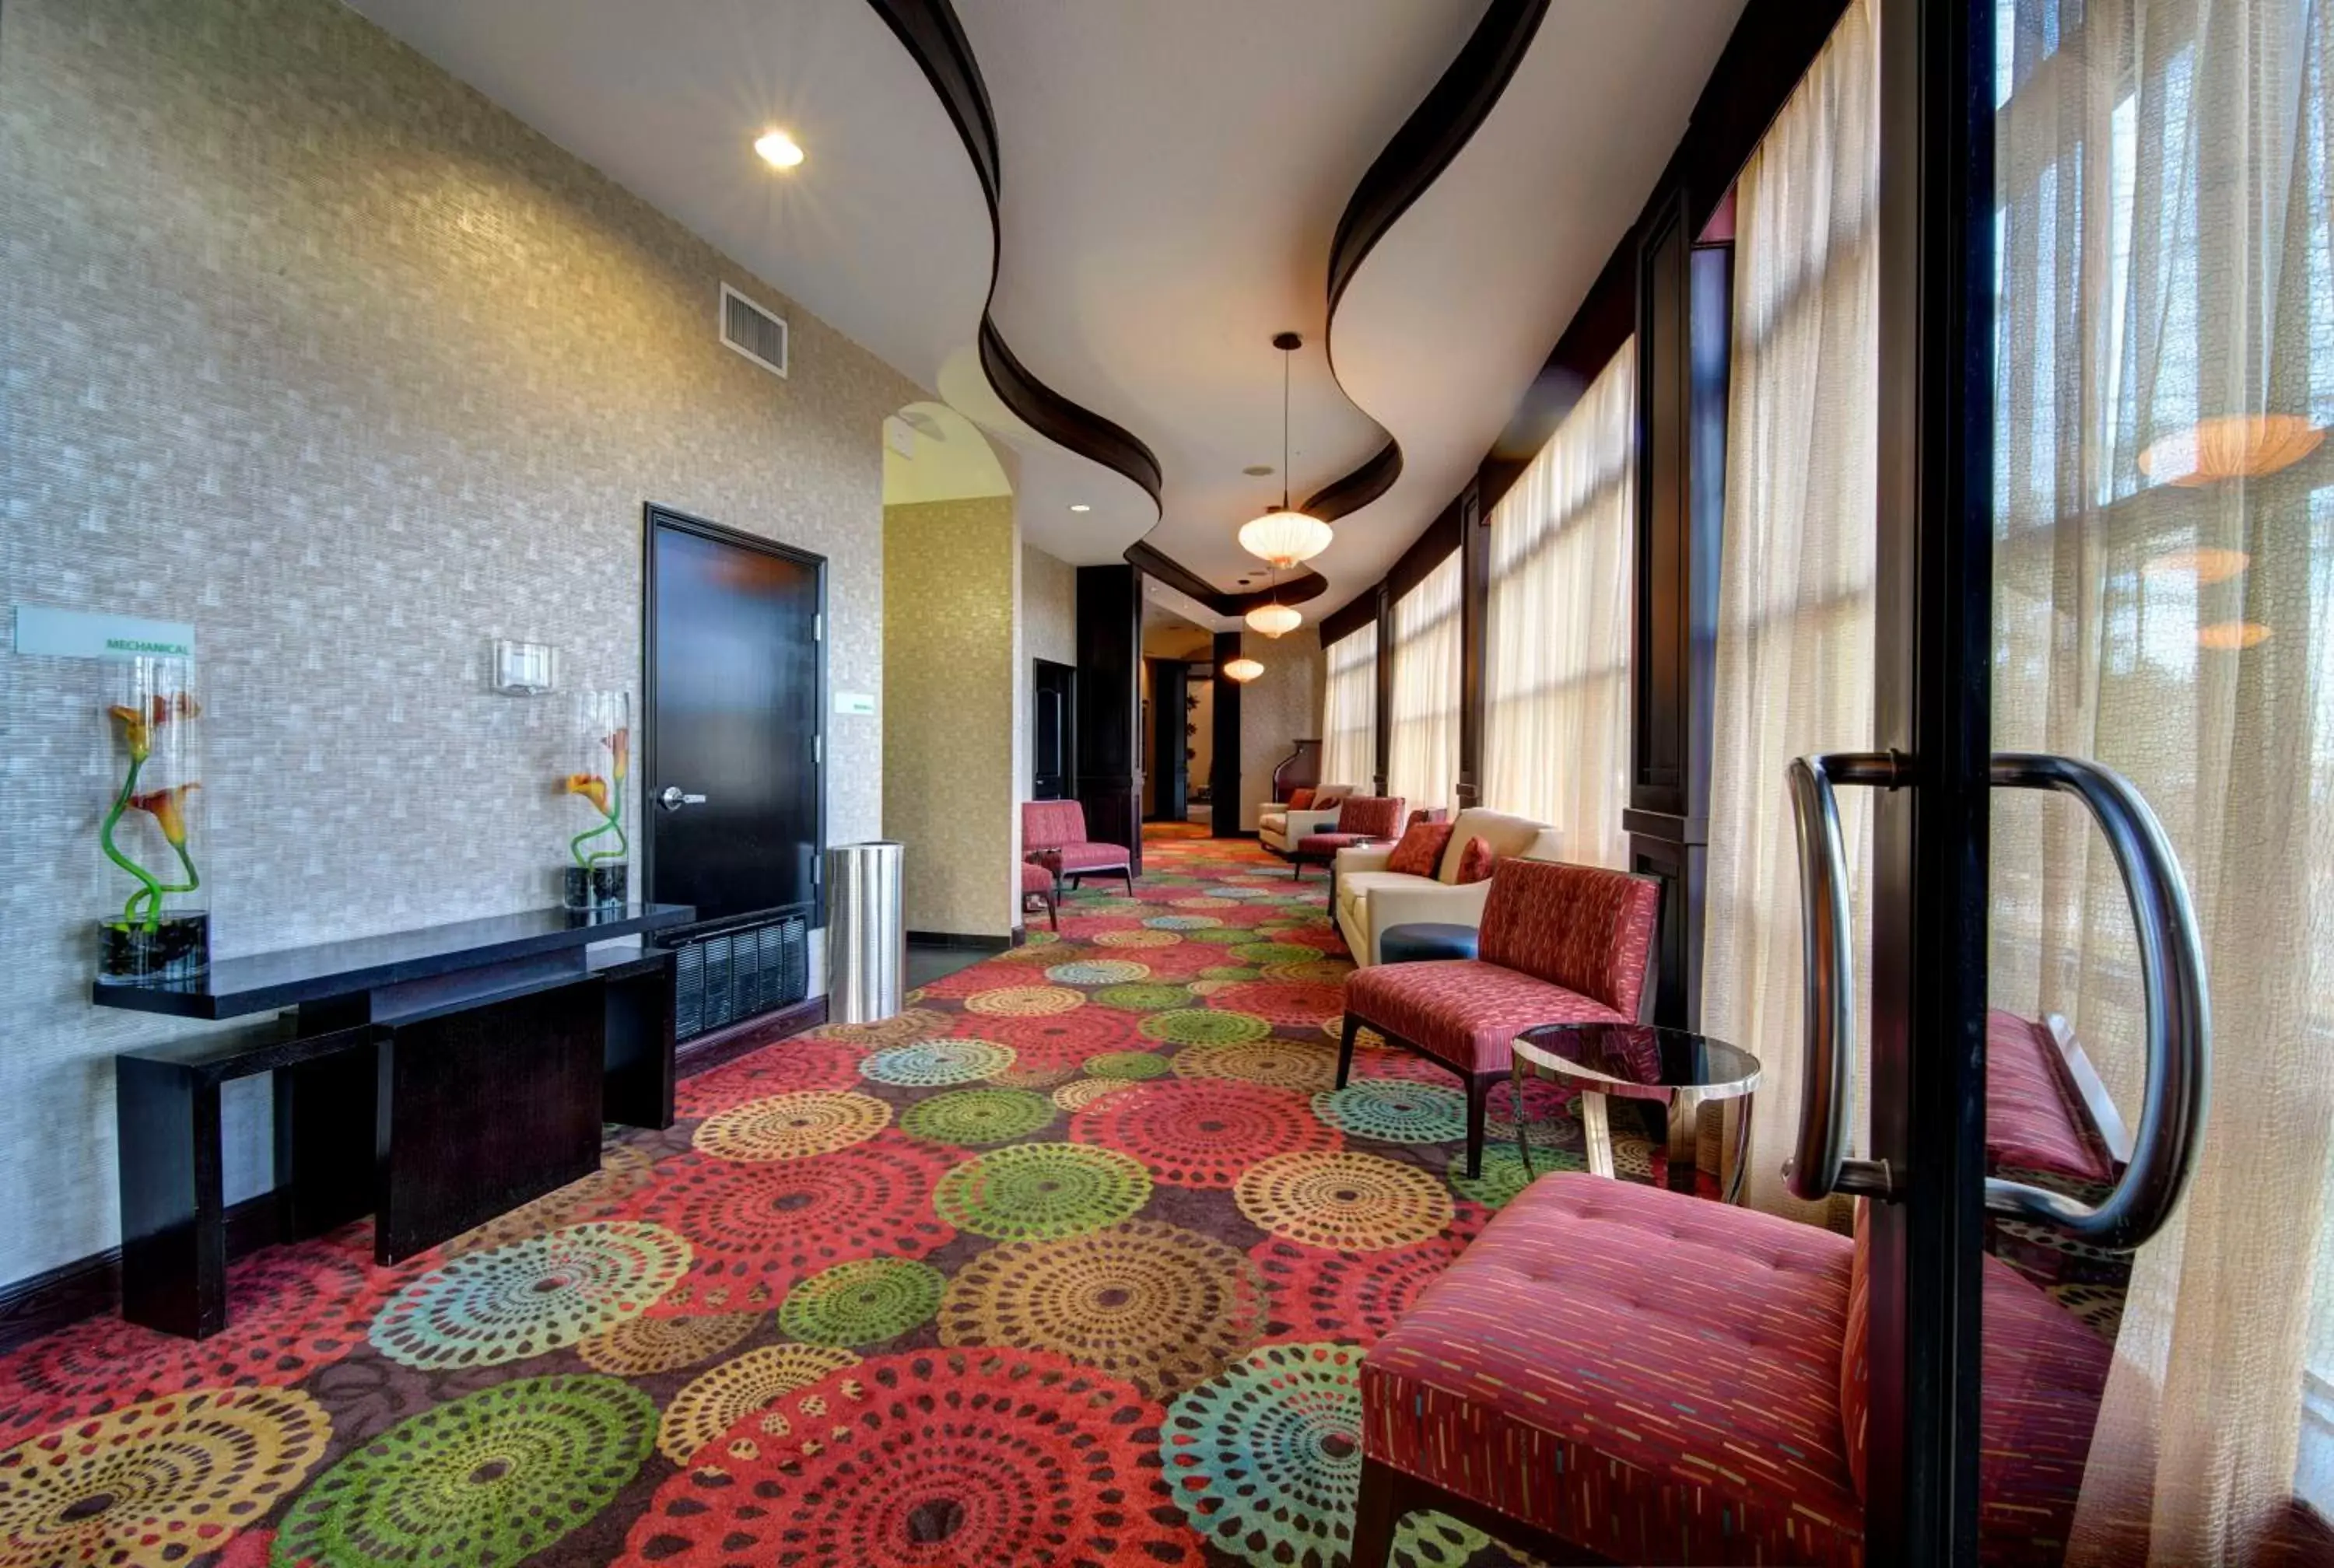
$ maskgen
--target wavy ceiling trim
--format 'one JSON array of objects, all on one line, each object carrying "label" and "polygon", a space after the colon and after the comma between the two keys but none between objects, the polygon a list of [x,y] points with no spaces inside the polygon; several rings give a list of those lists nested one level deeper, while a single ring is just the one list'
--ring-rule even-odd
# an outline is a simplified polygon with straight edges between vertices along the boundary
[{"label": "wavy ceiling trim", "polygon": [[[1347,287],[1383,237],[1459,155],[1496,107],[1526,57],[1548,9],[1549,0],[1492,0],[1476,28],[1444,72],[1366,170],[1350,198],[1333,238],[1328,274],[1327,351],[1332,376],[1336,375],[1334,349],[1336,313]],[[1399,439],[1389,431],[1387,445],[1367,461],[1307,499],[1305,508],[1327,521],[1347,515],[1383,496],[1399,478],[1404,463]]]},{"label": "wavy ceiling trim", "polygon": [[1053,390],[1029,370],[1008,346],[991,316],[1001,254],[1000,201],[1002,168],[993,109],[969,41],[949,0],[868,0],[870,4],[922,71],[959,132],[981,186],[992,231],[991,274],[979,329],[979,350],[984,374],[1005,406],[1043,437],[1129,479],[1160,505],[1163,477],[1155,454],[1130,431]]}]

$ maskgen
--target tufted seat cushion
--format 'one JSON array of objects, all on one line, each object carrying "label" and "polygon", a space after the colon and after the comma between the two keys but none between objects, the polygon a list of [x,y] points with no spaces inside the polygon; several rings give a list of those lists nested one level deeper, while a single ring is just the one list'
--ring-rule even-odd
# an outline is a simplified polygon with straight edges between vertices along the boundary
[{"label": "tufted seat cushion", "polygon": [[1837,1399],[1851,1246],[1847,1237],[1761,1214],[1592,1176],[1558,1174],[1538,1180],[1510,1203],[1369,1353],[1360,1372],[1366,1454],[1621,1563],[1860,1562],[1863,1512],[1844,1455]]},{"label": "tufted seat cushion", "polygon": [[1619,1012],[1578,993],[1517,971],[1474,960],[1445,960],[1375,967],[1357,971],[1346,979],[1346,1010],[1462,1073],[1503,1070],[1510,1065],[1509,1048],[1518,1033],[1542,1024],[1570,1022],[1631,1022]]},{"label": "tufted seat cushion", "polygon": [[1323,832],[1306,835],[1297,844],[1297,854],[1307,858],[1328,860],[1339,850],[1366,842],[1365,835],[1349,832]]},{"label": "tufted seat cushion", "polygon": [[2049,1025],[1995,1008],[1987,1016],[1987,1145],[1993,1166],[2050,1172],[2086,1181],[2104,1183],[2114,1179],[2107,1151],[2093,1131]]},{"label": "tufted seat cushion", "polygon": [[[1365,1454],[1620,1563],[1862,1563],[1863,1506],[1851,1443],[1863,1441],[1869,1285],[1857,1289],[1855,1244],[1828,1231],[1643,1185],[1559,1173],[1527,1187],[1369,1353],[1360,1372]],[[2112,1348],[2013,1269],[1987,1257],[1982,1275],[1984,1328],[1980,1448],[1980,1559],[1994,1568],[2054,1568],[2063,1558]]]}]

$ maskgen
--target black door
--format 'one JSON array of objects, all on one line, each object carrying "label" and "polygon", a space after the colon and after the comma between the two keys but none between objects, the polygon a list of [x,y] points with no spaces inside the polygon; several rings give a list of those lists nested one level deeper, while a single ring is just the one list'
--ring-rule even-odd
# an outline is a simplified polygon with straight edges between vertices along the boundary
[{"label": "black door", "polygon": [[823,847],[824,559],[651,506],[647,510],[646,707],[643,812],[647,890],[653,900],[692,904],[705,921],[816,903]]},{"label": "black door", "polygon": [[1075,784],[1073,773],[1075,669],[1040,658],[1033,661],[1032,723],[1033,741],[1031,798],[1043,801],[1070,798]]},{"label": "black door", "polygon": [[1151,775],[1154,794],[1152,814],[1153,820],[1182,822],[1187,814],[1188,768],[1186,759],[1190,715],[1187,709],[1188,663],[1169,659],[1152,659],[1152,719],[1153,760]]}]

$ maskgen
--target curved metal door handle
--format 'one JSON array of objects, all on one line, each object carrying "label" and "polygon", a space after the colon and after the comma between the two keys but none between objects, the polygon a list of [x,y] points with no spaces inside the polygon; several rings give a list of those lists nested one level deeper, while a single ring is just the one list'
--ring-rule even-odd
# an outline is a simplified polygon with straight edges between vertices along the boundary
[{"label": "curved metal door handle", "polygon": [[1786,768],[1799,852],[1803,943],[1803,1017],[1806,1077],[1794,1157],[1783,1168],[1791,1192],[1803,1200],[1818,1200],[1837,1191],[1893,1198],[1894,1186],[1886,1162],[1847,1158],[1854,1095],[1853,1060],[1857,1015],[1847,864],[1833,784],[1840,784],[1894,788],[1905,780],[1902,759],[1889,753],[1845,753],[1798,757]]},{"label": "curved metal door handle", "polygon": [[2132,909],[2139,946],[2145,1012],[2146,1063],[2144,1101],[2131,1159],[2116,1185],[2095,1207],[2028,1183],[1989,1178],[1984,1187],[1987,1208],[1997,1214],[2042,1221],[2085,1240],[2116,1249],[2136,1248],[2158,1232],[2183,1198],[2202,1144],[2208,1097],[2211,1032],[2209,994],[2197,928],[2175,855],[2146,801],[2121,775],[2094,762],[2045,754],[2001,753],[1991,759],[1993,787],[2056,791],[2079,799],[2107,837]]},{"label": "curved metal door handle", "polygon": [[685,793],[678,785],[669,785],[658,795],[658,803],[668,812],[677,811],[685,805],[705,803],[707,797],[702,794]]}]

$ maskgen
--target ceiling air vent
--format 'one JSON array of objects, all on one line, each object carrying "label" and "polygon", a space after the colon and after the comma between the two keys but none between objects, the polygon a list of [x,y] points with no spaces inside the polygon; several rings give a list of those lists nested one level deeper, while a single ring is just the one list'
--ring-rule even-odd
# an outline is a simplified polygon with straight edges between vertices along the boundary
[{"label": "ceiling air vent", "polygon": [[782,378],[788,375],[789,331],[786,321],[758,305],[725,283],[721,284],[720,330],[724,345]]}]

